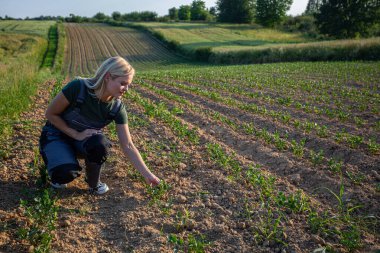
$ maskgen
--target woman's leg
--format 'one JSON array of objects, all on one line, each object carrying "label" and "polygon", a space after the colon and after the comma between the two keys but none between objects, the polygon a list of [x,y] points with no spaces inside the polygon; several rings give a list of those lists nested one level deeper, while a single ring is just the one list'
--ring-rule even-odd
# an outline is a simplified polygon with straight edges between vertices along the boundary
[{"label": "woman's leg", "polygon": [[90,188],[96,188],[100,183],[100,179],[101,169],[103,164],[106,160],[108,156],[109,150],[111,144],[109,140],[102,134],[97,134],[90,137],[84,141],[76,144],[79,153],[85,158],[87,183],[88,183]]},{"label": "woman's leg", "polygon": [[43,131],[40,138],[40,152],[42,156],[50,177],[53,184],[66,184],[72,181],[76,178],[80,176],[80,172],[82,169],[79,165],[75,155],[75,151],[68,138],[61,133],[52,131],[52,132],[47,131]]}]

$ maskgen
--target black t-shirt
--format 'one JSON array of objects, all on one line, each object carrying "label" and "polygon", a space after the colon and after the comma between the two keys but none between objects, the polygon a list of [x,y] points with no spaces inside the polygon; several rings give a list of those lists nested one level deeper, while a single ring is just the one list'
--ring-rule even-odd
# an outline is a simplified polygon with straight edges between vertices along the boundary
[{"label": "black t-shirt", "polygon": [[[91,94],[90,90],[86,86],[87,91],[84,102],[80,108],[81,112],[81,115],[91,120],[102,122],[106,121],[107,115],[111,111],[116,101],[115,98],[109,102],[103,102],[96,97]],[[79,78],[68,83],[62,90],[62,92],[71,105],[65,110],[70,111],[75,108],[77,97],[79,96],[81,84]],[[128,122],[127,114],[126,109],[124,103],[121,103],[121,107],[118,113],[115,117],[114,120],[116,124],[127,124]]]}]

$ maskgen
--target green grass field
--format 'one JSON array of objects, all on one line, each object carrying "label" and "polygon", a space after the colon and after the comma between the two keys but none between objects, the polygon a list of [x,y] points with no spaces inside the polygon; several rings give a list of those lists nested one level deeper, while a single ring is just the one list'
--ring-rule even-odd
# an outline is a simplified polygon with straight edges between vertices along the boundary
[{"label": "green grass field", "polygon": [[51,25],[55,24],[55,21],[43,21],[21,20],[3,20],[5,21],[0,21],[0,34],[5,33],[10,33],[29,34],[42,36],[46,38],[48,37],[48,31]]},{"label": "green grass field", "polygon": [[262,28],[256,25],[213,24],[191,23],[168,23],[146,22],[134,23],[140,25],[141,25],[163,34],[165,38],[179,42],[181,46],[189,50],[193,50],[200,47],[211,47],[215,50],[220,51],[254,48],[258,46],[264,46],[280,44],[289,44],[309,42],[313,40],[300,33],[287,33],[272,29]]}]

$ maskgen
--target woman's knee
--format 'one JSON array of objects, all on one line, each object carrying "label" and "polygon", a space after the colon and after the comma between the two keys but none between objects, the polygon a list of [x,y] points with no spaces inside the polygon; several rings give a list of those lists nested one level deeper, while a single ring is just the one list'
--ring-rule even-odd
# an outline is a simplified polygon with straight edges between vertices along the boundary
[{"label": "woman's knee", "polygon": [[93,163],[101,164],[105,162],[108,156],[109,150],[109,149],[111,145],[110,141],[103,135],[101,134],[97,134],[92,136],[85,142],[83,146],[85,152],[86,160]]},{"label": "woman's knee", "polygon": [[76,164],[62,164],[52,169],[51,173],[51,180],[53,183],[66,184],[72,181],[76,178],[80,176],[82,168]]}]

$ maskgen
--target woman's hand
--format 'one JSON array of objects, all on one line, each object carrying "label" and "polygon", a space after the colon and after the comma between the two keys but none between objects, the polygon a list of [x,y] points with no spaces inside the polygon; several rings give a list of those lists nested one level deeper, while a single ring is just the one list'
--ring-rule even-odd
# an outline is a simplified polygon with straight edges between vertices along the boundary
[{"label": "woman's hand", "polygon": [[145,178],[145,182],[150,186],[156,186],[160,183],[160,179],[153,174],[150,174],[144,177]]},{"label": "woman's hand", "polygon": [[92,136],[93,135],[101,133],[101,131],[100,130],[92,129],[87,129],[81,132],[78,132],[75,137],[76,140],[81,141],[87,138]]}]

